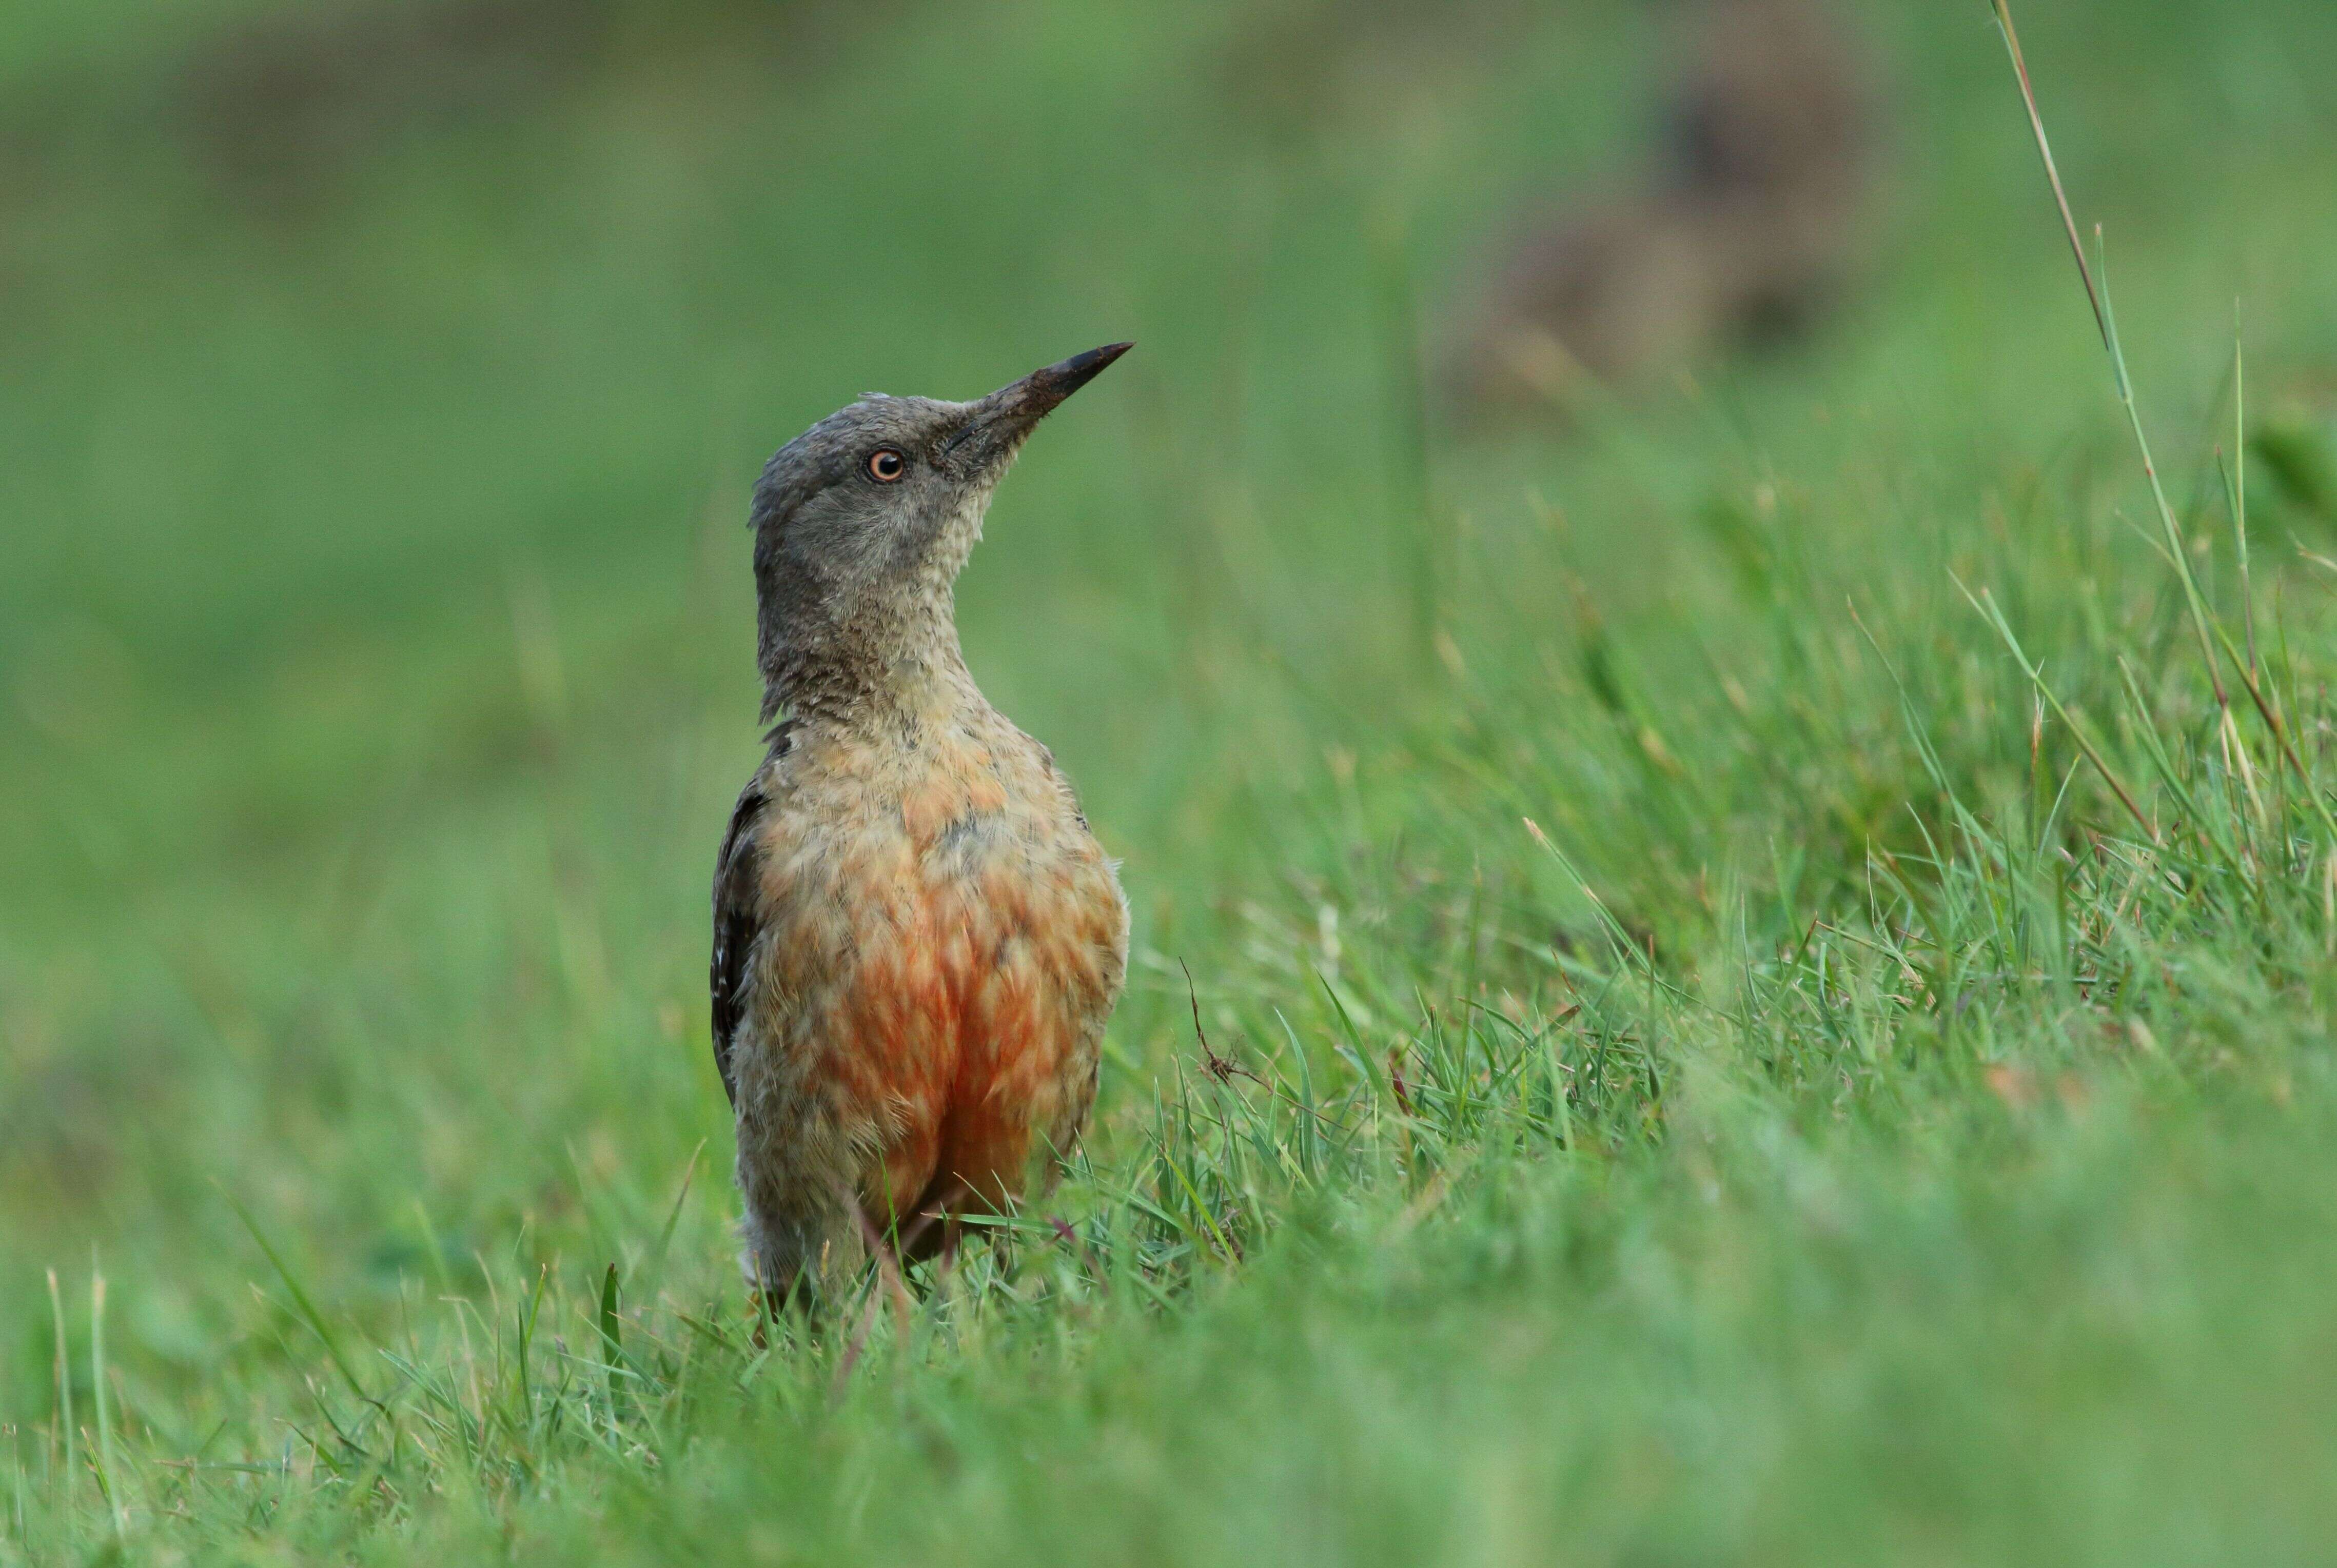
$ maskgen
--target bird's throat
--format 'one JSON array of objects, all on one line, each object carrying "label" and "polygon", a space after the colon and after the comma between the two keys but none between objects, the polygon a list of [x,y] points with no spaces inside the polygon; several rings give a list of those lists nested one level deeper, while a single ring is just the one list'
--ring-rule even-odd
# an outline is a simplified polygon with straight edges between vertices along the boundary
[{"label": "bird's throat", "polygon": [[784,711],[798,719],[848,730],[919,731],[983,703],[964,661],[953,616],[946,608],[937,612],[884,618],[875,625],[825,628],[824,634],[782,648],[776,667],[767,672],[766,716]]}]

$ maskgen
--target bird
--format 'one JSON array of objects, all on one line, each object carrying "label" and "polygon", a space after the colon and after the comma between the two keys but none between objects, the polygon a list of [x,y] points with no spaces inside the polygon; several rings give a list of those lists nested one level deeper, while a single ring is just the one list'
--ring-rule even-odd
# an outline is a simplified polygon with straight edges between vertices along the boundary
[{"label": "bird", "polygon": [[1801,336],[1839,301],[1857,269],[1878,188],[1879,99],[1857,42],[1828,0],[1710,0],[1692,8],[1687,58],[1666,91],[1647,164],[1607,200],[1588,202],[1517,244],[1452,355],[1450,377],[1466,404],[1567,408],[1590,389],[1639,384],[1734,342],[1773,343]]},{"label": "bird", "polygon": [[1129,913],[1118,875],[1052,754],[995,710],[969,673],[954,619],[954,584],[980,535],[992,494],[1040,421],[1130,347],[1117,342],[1048,365],[971,403],[869,394],[814,424],[771,456],[752,494],[753,564],[767,754],[736,802],[716,860],[709,976],[713,1057],[735,1117],[742,1269],[768,1310],[798,1300],[816,1312],[884,1250],[910,1261],[955,1251],[963,1215],[1002,1212],[1051,1185],[1094,1104],[1102,1034],[1125,983]]}]

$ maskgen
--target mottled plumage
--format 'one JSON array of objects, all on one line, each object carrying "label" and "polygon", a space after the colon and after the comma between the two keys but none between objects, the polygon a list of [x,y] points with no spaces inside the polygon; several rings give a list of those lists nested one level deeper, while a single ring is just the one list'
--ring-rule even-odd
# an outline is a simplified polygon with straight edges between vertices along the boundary
[{"label": "mottled plumage", "polygon": [[858,1269],[872,1234],[921,1253],[944,1241],[953,1214],[1001,1207],[1051,1179],[1052,1155],[1069,1149],[1093,1100],[1100,1039],[1124,979],[1128,914],[1116,877],[1050,753],[990,707],[965,668],[954,629],[950,589],[978,534],[991,493],[1036,421],[1122,351],[1120,345],[1049,368],[973,404],[868,397],[815,426],[773,458],[758,490],[754,522],[766,711],[788,714],[735,809],[716,864],[710,981],[714,1052],[737,1118],[746,1267],[767,1292],[831,1283]]}]

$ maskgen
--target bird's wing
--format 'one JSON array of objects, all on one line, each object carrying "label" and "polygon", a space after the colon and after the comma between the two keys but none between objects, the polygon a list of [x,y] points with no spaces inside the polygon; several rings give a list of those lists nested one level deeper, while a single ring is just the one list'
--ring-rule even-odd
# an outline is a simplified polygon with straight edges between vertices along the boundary
[{"label": "bird's wing", "polygon": [[[712,944],[709,966],[712,1045],[718,1068],[731,1105],[737,1105],[737,1088],[732,1065],[733,1047],[746,1012],[750,956],[762,924],[759,891],[761,853],[758,833],[768,801],[765,769],[758,769],[738,798],[719,852],[712,889]],[[788,745],[787,726],[783,725],[772,733],[773,757],[783,755]]]}]

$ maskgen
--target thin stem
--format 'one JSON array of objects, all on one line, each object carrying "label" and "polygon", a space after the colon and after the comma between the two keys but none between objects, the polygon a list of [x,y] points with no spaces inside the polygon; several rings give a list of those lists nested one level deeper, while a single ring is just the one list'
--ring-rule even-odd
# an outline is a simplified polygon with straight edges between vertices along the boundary
[{"label": "thin stem", "polygon": [[110,1506],[117,1544],[127,1539],[127,1513],[121,1493],[121,1477],[114,1463],[112,1427],[107,1398],[103,1327],[107,1281],[96,1269],[93,1250],[91,1304],[91,1365],[98,1446],[96,1469],[102,1493]]},{"label": "thin stem", "polygon": [[2085,730],[2045,681],[2040,670],[2031,663],[1991,596],[1985,589],[1978,596],[1951,574],[1960,590],[2004,640],[2019,667],[2058,717],[2068,726],[2083,753],[2155,846],[2162,842],[2157,830],[2142,811],[2130,792],[2100,754]]},{"label": "thin stem", "polygon": [[[2185,592],[2219,706],[2228,706],[2215,656],[2205,625],[2205,609],[2185,559],[2180,530],[2164,489],[2138,410],[2107,289],[2097,285],[2060,177],[2007,0],[1990,0],[2014,68],[2037,145],[2100,335],[2111,360],[2117,397],[2129,418],[2166,535],[2166,543]],[[2097,253],[2103,242],[2098,224],[2095,235]]]},{"label": "thin stem", "polygon": [[2296,774],[2332,842],[2337,842],[2337,818],[2313,781],[2285,726],[2254,671],[2251,659],[2244,659],[2219,622],[2213,622],[2188,562],[2180,528],[2165,492],[2138,409],[2107,289],[2097,286],[2094,268],[2089,264],[2053,155],[2007,0],[1991,0],[1992,8],[2009,54],[2049,180],[2113,369],[2117,395],[2131,425],[2159,515],[2166,550],[2182,587],[2219,708],[2228,712],[2229,699],[2221,677],[2215,645],[2220,641],[2285,761]]},{"label": "thin stem", "polygon": [[2234,388],[2234,442],[2229,475],[2231,511],[2234,521],[2242,597],[2248,672],[2252,680],[2260,677],[2253,600],[2247,524],[2244,342],[2235,322]]},{"label": "thin stem", "polygon": [[2009,9],[2008,0],[1991,0],[1995,15],[2013,63],[2039,152],[2063,220],[2067,235],[2099,329],[2107,345],[2112,335],[2103,300],[2097,288],[2051,149],[2025,59]]},{"label": "thin stem", "polygon": [[60,1289],[54,1269],[49,1269],[46,1275],[54,1329],[54,1368],[57,1394],[56,1417],[62,1437],[63,1453],[63,1472],[69,1496],[76,1461],[74,1437],[75,1426],[70,1384],[70,1373],[66,1338]]}]

